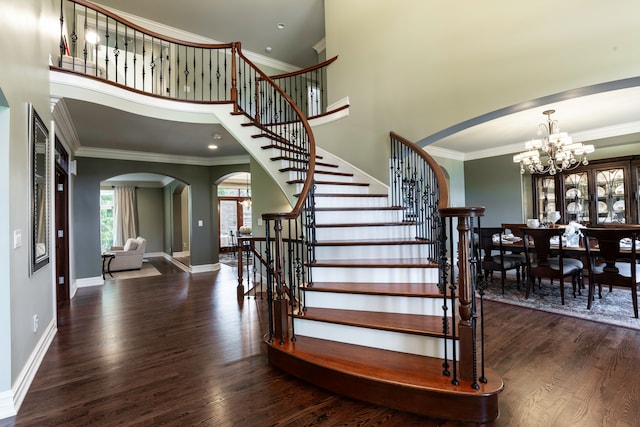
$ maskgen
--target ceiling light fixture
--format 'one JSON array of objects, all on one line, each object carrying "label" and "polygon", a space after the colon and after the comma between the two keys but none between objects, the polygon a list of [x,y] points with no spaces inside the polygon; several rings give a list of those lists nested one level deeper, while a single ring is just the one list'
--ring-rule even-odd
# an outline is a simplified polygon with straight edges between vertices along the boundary
[{"label": "ceiling light fixture", "polygon": [[277,26],[277,28],[281,30],[285,28],[285,24],[283,23],[278,23]]},{"label": "ceiling light fixture", "polygon": [[271,53],[272,51],[272,47],[268,46],[265,48],[265,50],[267,53]]},{"label": "ceiling light fixture", "polygon": [[247,198],[238,202],[245,208],[250,208],[252,205],[252,201],[250,197],[250,173],[246,173],[246,194]]},{"label": "ceiling light fixture", "polygon": [[210,144],[209,146],[208,144],[208,148],[211,150],[215,150],[218,149],[218,146],[214,144]]},{"label": "ceiling light fixture", "polygon": [[222,138],[221,134],[217,133],[215,133],[213,134],[213,138],[214,140],[218,140],[222,139]]},{"label": "ceiling light fixture", "polygon": [[[520,163],[520,171],[523,175],[527,170],[531,173],[543,174],[548,173],[551,175],[567,170],[572,170],[579,166],[588,164],[587,154],[594,152],[594,146],[580,143],[573,143],[572,138],[565,132],[561,132],[557,120],[552,120],[551,116],[556,110],[547,110],[542,113],[547,116],[547,122],[539,124],[538,136],[545,135],[543,139],[534,139],[525,143],[526,151],[516,155],[512,158],[514,163]],[[541,152],[548,157],[546,162],[541,161]]]},{"label": "ceiling light fixture", "polygon": [[94,45],[98,43],[100,39],[98,35],[94,32],[92,31],[90,31],[85,34],[85,39],[87,43],[92,44]]}]

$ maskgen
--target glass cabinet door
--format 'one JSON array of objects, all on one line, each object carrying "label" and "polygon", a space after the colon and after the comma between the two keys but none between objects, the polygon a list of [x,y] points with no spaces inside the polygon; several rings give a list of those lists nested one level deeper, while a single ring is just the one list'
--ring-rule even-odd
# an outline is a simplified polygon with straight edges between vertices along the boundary
[{"label": "glass cabinet door", "polygon": [[571,221],[582,223],[589,223],[590,219],[588,179],[588,172],[580,172],[572,173],[565,176],[563,200],[564,212],[564,221],[567,223]]},{"label": "glass cabinet door", "polygon": [[596,203],[597,223],[622,223],[626,222],[628,208],[625,204],[626,199],[625,174],[623,168],[614,168],[605,170],[596,170]]},{"label": "glass cabinet door", "polygon": [[536,188],[537,198],[538,218],[541,223],[547,223],[547,213],[549,212],[556,211],[556,191],[555,178],[548,176],[541,176],[536,178]]}]

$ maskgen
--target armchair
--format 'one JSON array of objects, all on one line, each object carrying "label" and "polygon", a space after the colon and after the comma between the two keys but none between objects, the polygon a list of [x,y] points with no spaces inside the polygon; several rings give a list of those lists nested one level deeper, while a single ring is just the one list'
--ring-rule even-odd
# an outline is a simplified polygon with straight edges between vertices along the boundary
[{"label": "armchair", "polygon": [[139,236],[135,239],[131,238],[127,239],[124,246],[116,246],[112,247],[110,252],[114,254],[115,258],[111,262],[110,267],[110,271],[114,272],[117,271],[132,270],[141,269],[147,240]]}]

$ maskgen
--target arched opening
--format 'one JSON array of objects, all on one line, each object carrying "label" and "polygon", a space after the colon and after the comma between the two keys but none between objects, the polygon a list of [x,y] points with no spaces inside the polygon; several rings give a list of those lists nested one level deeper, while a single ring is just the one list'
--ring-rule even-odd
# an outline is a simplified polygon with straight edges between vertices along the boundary
[{"label": "arched opening", "polygon": [[129,173],[108,178],[100,183],[100,211],[101,247],[103,251],[108,251],[112,247],[123,243],[123,237],[118,238],[115,234],[117,230],[117,210],[116,190],[127,188],[133,189],[135,196],[134,204],[130,218],[136,224],[130,230],[135,229],[135,234],[147,240],[146,253],[166,254],[186,266],[190,266],[191,232],[191,191],[189,184],[169,176],[152,173]]}]

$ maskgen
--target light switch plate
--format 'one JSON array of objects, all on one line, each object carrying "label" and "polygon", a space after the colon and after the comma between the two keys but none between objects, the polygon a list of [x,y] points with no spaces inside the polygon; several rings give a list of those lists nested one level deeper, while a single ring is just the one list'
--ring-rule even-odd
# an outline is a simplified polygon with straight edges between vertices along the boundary
[{"label": "light switch plate", "polygon": [[18,248],[22,246],[22,239],[21,230],[14,230],[14,249]]}]

